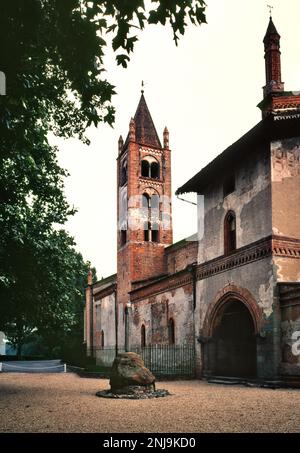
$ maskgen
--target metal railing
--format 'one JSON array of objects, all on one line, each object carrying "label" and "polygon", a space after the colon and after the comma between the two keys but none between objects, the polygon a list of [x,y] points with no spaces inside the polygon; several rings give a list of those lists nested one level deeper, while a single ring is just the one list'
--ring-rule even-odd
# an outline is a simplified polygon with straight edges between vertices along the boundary
[{"label": "metal railing", "polygon": [[[188,344],[186,345],[153,345],[142,348],[140,347],[131,347],[129,352],[134,352],[141,355],[146,367],[156,376],[194,377],[195,373],[195,351],[193,345]],[[96,359],[97,365],[106,368],[110,368],[112,365],[116,355],[115,351],[115,347],[105,347],[103,348],[93,348],[93,355]],[[125,352],[125,350],[119,349],[119,353]]]}]

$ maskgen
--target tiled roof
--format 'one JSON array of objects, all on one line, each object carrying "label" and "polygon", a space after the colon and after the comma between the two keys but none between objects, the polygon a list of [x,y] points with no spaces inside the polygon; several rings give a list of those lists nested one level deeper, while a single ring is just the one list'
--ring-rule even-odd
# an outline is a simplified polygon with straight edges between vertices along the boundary
[{"label": "tiled roof", "polygon": [[142,94],[134,117],[135,121],[136,129],[136,141],[144,145],[152,146],[161,148],[161,144],[153,122],[152,118],[145,100],[144,94]]},{"label": "tiled roof", "polygon": [[[150,113],[143,93],[142,93],[134,118],[135,122],[136,138],[136,142],[143,145],[152,147],[161,148],[162,146],[153,121]],[[124,147],[128,146],[129,136],[128,134]]]},{"label": "tiled roof", "polygon": [[265,37],[264,38],[264,42],[271,36],[269,35],[274,35],[274,34],[280,37],[279,33],[278,33],[276,28],[273,22],[272,17],[270,17],[270,20]]}]

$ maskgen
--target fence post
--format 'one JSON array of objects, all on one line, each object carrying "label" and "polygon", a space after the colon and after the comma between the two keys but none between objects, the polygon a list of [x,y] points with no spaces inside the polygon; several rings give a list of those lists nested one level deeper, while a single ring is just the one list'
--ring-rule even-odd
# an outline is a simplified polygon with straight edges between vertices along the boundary
[{"label": "fence post", "polygon": [[0,372],[2,372],[2,362],[0,362]]},{"label": "fence post", "polygon": [[67,371],[67,367],[65,362],[64,367],[64,373],[68,372]]}]

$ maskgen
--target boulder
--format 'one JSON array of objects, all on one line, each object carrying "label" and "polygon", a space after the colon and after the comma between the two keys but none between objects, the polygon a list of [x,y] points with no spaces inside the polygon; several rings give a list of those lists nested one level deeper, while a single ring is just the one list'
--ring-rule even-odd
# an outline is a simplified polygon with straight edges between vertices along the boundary
[{"label": "boulder", "polygon": [[145,388],[154,389],[155,378],[153,374],[146,368],[142,359],[138,354],[130,352],[120,354],[116,357],[113,363],[111,376],[110,381],[111,391],[118,393],[121,391],[128,392],[128,389],[131,387],[141,386]]}]

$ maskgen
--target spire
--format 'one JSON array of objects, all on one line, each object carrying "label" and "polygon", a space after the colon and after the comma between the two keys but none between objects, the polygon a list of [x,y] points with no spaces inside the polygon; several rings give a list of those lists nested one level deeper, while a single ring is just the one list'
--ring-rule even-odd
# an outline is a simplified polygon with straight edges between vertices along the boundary
[{"label": "spire", "polygon": [[266,34],[264,38],[264,43],[268,42],[273,36],[275,36],[279,38],[280,41],[280,37],[281,38],[273,22],[272,16],[270,16],[269,24],[267,29]]},{"label": "spire", "polygon": [[165,149],[169,149],[169,132],[167,128],[168,127],[165,127],[163,133],[163,137],[164,147]]},{"label": "spire", "polygon": [[269,23],[266,34],[263,41],[265,49],[265,56],[266,78],[266,85],[264,88],[264,97],[267,97],[271,93],[276,93],[284,91],[284,84],[281,79],[281,63],[280,40],[280,36],[274,24],[271,15],[270,18]]},{"label": "spire", "polygon": [[140,100],[134,117],[135,125],[136,142],[146,146],[151,146],[161,148],[161,144],[153,122],[152,118],[145,100],[144,93],[142,92]]},{"label": "spire", "polygon": [[124,143],[122,136],[121,134],[118,141],[118,148],[119,154],[121,153],[123,149]]},{"label": "spire", "polygon": [[296,92],[284,92],[284,84],[281,78],[281,63],[280,40],[280,36],[273,22],[271,11],[272,6],[270,8],[270,19],[266,34],[264,38],[265,57],[266,77],[266,85],[264,88],[264,99],[258,105],[262,112],[262,117],[265,118],[270,115],[275,116],[273,117],[286,115],[289,117],[293,116],[298,117],[300,112],[300,95]]},{"label": "spire", "polygon": [[135,121],[132,117],[129,124],[129,140],[135,142],[136,140],[136,126]]}]

